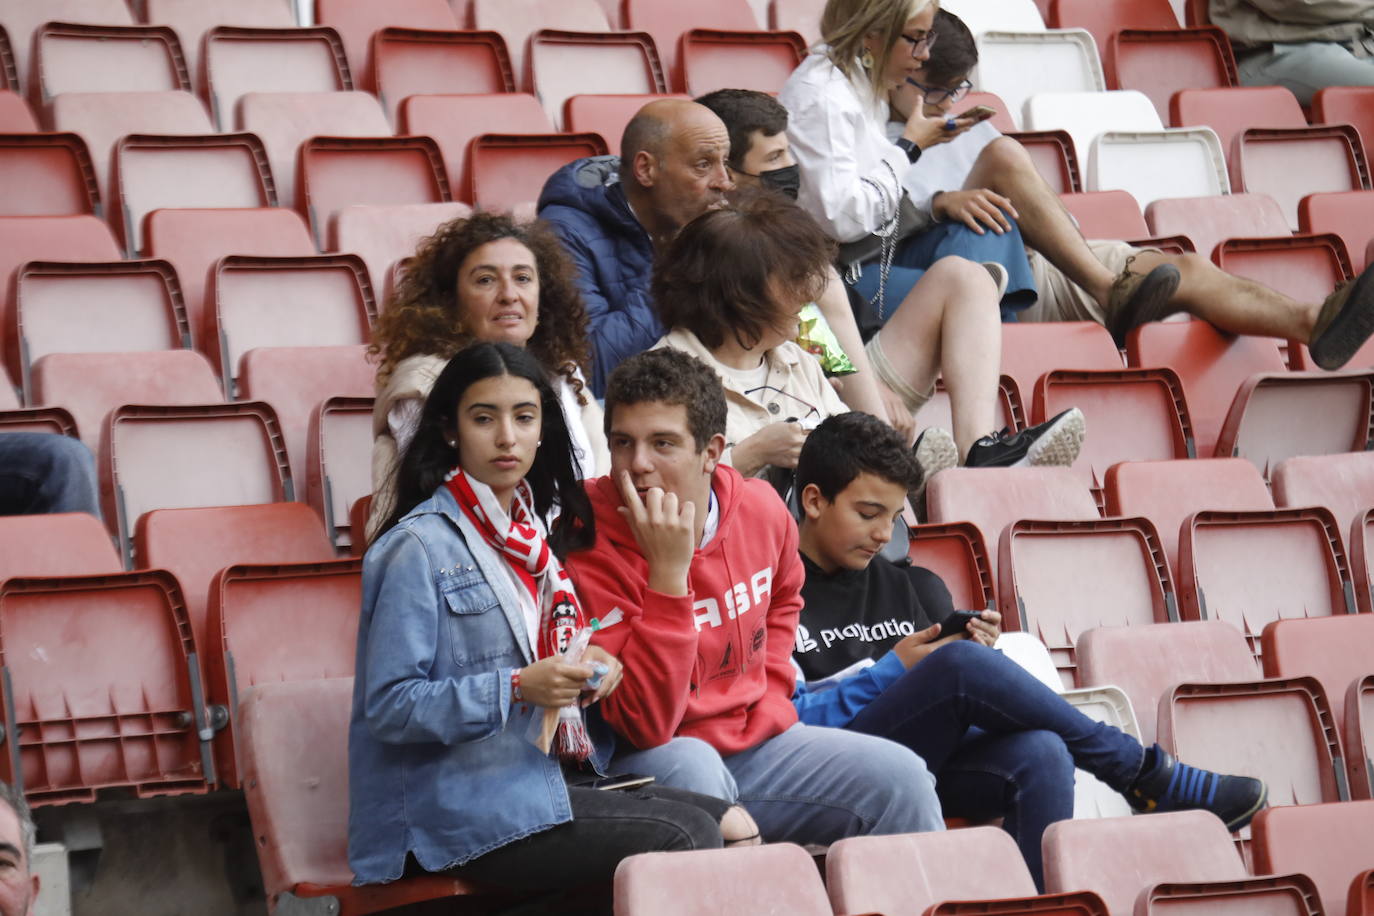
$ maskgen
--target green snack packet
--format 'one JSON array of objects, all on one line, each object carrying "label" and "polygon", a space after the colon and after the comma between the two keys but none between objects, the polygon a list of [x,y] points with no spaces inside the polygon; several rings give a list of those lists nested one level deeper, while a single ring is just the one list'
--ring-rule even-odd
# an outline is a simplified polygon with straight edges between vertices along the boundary
[{"label": "green snack packet", "polygon": [[815,303],[807,303],[799,313],[799,327],[796,342],[804,349],[818,358],[826,375],[831,376],[852,374],[858,371],[846,354],[822,313]]}]

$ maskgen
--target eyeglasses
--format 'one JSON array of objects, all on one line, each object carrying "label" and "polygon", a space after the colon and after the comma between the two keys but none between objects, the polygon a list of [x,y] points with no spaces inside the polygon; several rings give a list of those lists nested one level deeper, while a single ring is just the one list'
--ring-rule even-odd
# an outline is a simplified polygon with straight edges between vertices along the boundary
[{"label": "eyeglasses", "polygon": [[[798,421],[806,428],[812,428],[823,419],[819,409],[807,401],[775,386],[767,384],[743,391],[744,396],[753,400],[774,416],[791,421]],[[762,398],[754,396],[761,392],[767,392],[777,396],[765,403]],[[780,416],[785,410],[789,414],[785,417]],[[785,403],[782,398],[788,399]]]},{"label": "eyeglasses", "polygon": [[914,36],[904,33],[900,33],[899,37],[910,45],[911,56],[915,57],[922,48],[929,49],[935,44],[937,38],[937,34],[935,30],[927,30],[918,36]]},{"label": "eyeglasses", "polygon": [[907,83],[922,90],[925,102],[936,106],[947,100],[958,101],[965,97],[972,87],[971,82],[966,79],[961,81],[959,85],[952,89],[943,87],[933,87],[922,84],[908,76]]}]

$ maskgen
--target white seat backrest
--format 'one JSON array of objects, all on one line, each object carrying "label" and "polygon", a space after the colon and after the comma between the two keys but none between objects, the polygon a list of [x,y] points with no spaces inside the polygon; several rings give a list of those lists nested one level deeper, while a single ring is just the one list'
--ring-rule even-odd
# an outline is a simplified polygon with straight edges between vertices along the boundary
[{"label": "white seat backrest", "polygon": [[945,0],[941,4],[942,8],[963,20],[975,37],[987,31],[1043,31],[1045,26],[1041,13],[1034,0]]},{"label": "white seat backrest", "polygon": [[1139,201],[1143,209],[1155,200],[1166,197],[1210,196],[1230,193],[1230,183],[1219,136],[1209,128],[1183,128],[1146,132],[1108,132],[1099,136],[1090,147],[1087,169],[1087,191],[1125,189]]},{"label": "white seat backrest", "polygon": [[1133,89],[1104,92],[1043,92],[1030,96],[1023,105],[1022,122],[1024,129],[1031,131],[1064,129],[1072,136],[1080,164],[1088,156],[1092,142],[1097,136],[1108,131],[1131,132],[1163,130],[1164,126],[1150,98]]},{"label": "white seat backrest", "polygon": [[1021,127],[1020,117],[1026,99],[1040,92],[1083,92],[1106,91],[1105,79],[1095,43],[1090,33],[1082,28],[1036,32],[987,32],[978,38],[979,62],[972,79],[976,89],[997,94],[1005,103],[1008,111]]}]

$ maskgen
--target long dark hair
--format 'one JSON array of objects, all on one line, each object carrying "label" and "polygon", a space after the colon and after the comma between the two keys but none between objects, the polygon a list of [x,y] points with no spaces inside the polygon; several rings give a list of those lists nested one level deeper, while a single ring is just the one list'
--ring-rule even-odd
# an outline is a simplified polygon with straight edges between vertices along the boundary
[{"label": "long dark hair", "polygon": [[594,520],[590,502],[577,476],[574,448],[559,398],[551,386],[538,359],[526,350],[508,343],[476,342],[457,353],[439,374],[423,406],[414,438],[406,449],[396,471],[396,508],[377,533],[378,538],[439,487],[449,470],[462,461],[457,448],[449,445],[449,437],[457,426],[457,407],[468,387],[484,379],[506,375],[527,379],[539,392],[542,420],[541,444],[525,478],[532,491],[535,511],[545,518],[556,504],[561,511],[548,539],[551,548],[559,556],[590,545],[594,538]]}]

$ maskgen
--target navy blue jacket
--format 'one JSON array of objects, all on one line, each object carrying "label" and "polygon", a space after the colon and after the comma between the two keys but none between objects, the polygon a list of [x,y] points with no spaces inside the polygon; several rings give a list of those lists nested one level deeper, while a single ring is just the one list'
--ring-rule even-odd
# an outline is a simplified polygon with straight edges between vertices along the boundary
[{"label": "navy blue jacket", "polygon": [[557,170],[545,184],[538,202],[539,216],[549,222],[572,258],[589,318],[593,356],[590,382],[595,395],[603,397],[608,376],[622,360],[651,347],[664,333],[649,295],[654,251],[650,237],[632,213],[619,180],[619,156],[601,156],[577,160]]}]

